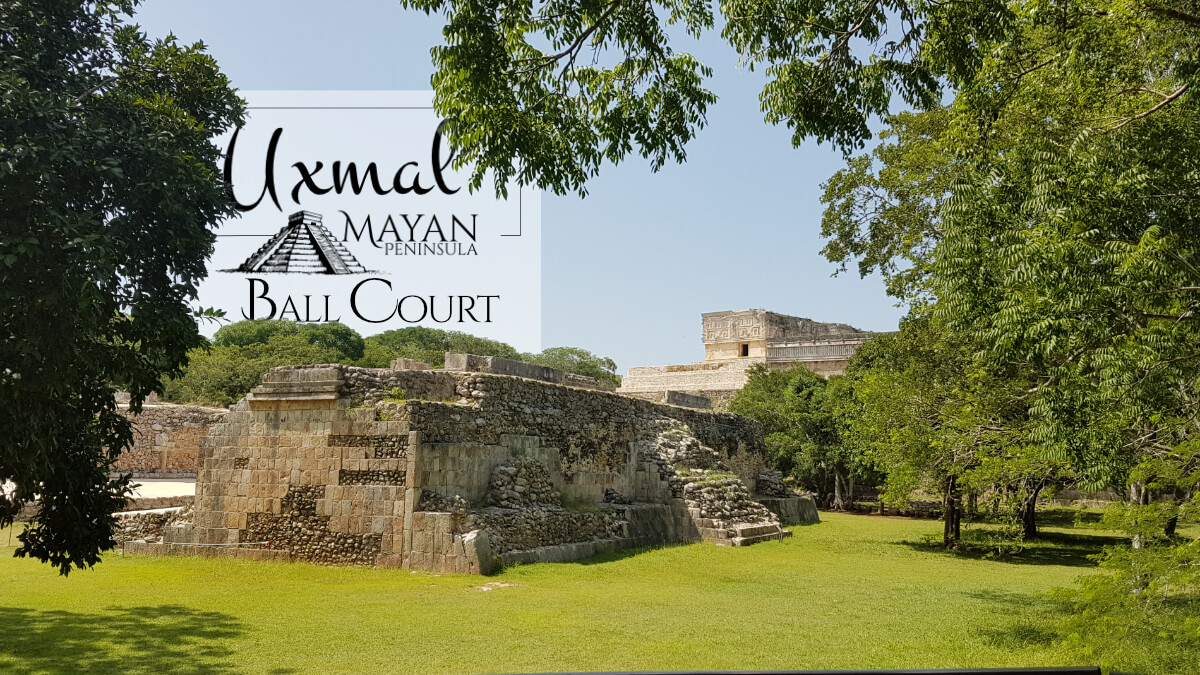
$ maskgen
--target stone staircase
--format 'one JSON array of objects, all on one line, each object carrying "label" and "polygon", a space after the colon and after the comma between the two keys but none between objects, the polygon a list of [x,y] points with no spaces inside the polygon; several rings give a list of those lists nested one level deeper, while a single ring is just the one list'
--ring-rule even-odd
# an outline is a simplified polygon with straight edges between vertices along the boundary
[{"label": "stone staircase", "polygon": [[702,540],[721,546],[745,546],[768,541],[780,540],[792,536],[792,532],[784,529],[777,523],[738,523],[727,525],[717,520],[699,517],[699,509],[688,509]]},{"label": "stone staircase", "polygon": [[340,396],[343,384],[341,373],[337,367],[323,367],[318,366],[274,369],[264,375],[262,384],[253,388],[245,398],[246,403],[253,409],[259,404],[280,401],[323,401],[336,402]]}]

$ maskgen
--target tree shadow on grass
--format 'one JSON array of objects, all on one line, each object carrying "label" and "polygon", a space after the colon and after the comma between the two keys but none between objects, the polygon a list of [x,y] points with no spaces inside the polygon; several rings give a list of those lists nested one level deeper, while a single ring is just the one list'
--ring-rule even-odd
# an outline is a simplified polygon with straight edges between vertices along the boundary
[{"label": "tree shadow on grass", "polygon": [[0,608],[0,671],[19,675],[37,673],[183,673],[201,675],[217,675],[240,672],[227,641],[240,635],[244,629],[232,615],[201,611],[177,605],[160,605],[111,609],[96,613],[84,613],[56,610],[45,611],[25,608]]},{"label": "tree shadow on grass", "polygon": [[1024,617],[1011,623],[1001,622],[997,625],[973,630],[985,643],[995,647],[1007,649],[1047,648],[1059,641],[1060,637],[1054,626],[1070,612],[1070,607],[1044,593],[1026,593],[985,589],[964,593],[970,598],[986,602],[1005,614],[1017,611],[1027,612],[1033,610],[1033,618]]},{"label": "tree shadow on grass", "polygon": [[1037,516],[1039,527],[1050,527],[1069,528],[1094,526],[1099,524],[1103,515],[1100,511],[1096,511],[1068,508],[1051,509],[1039,510]]},{"label": "tree shadow on grass", "polygon": [[995,628],[980,629],[975,632],[983,641],[991,646],[1003,649],[1021,650],[1031,648],[1048,648],[1060,640],[1058,633],[1050,628],[1032,621],[1021,620],[1009,625]]},{"label": "tree shadow on grass", "polygon": [[1046,565],[1080,567],[1094,567],[1097,563],[1088,557],[1100,553],[1104,546],[1116,545],[1124,542],[1124,538],[1094,534],[1045,532],[1033,540],[1018,544],[997,540],[993,542],[981,540],[964,540],[957,549],[945,549],[939,541],[903,541],[898,543],[916,551],[966,559],[987,560],[992,562],[1022,565]]}]

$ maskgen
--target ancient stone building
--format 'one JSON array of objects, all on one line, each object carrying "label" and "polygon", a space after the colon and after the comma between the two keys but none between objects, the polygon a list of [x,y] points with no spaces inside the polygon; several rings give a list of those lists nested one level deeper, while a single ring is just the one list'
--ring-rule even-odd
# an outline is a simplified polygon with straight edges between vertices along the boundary
[{"label": "ancient stone building", "polygon": [[732,396],[746,384],[748,368],[762,362],[773,368],[788,368],[799,365],[824,376],[842,373],[858,346],[870,338],[871,334],[846,324],[824,323],[762,310],[750,309],[702,314],[705,361],[679,365],[632,367],[624,378],[619,393],[655,400],[663,400],[674,392],[709,397],[715,409],[723,410]]},{"label": "ancient stone building", "polygon": [[786,537],[776,513],[795,521],[817,519],[812,500],[789,493],[776,474],[765,471],[762,431],[755,421],[735,415],[647,401],[587,387],[588,383],[558,371],[486,357],[446,355],[447,370],[431,370],[409,362],[404,369],[369,369],[338,365],[286,367],[269,371],[260,385],[211,428],[203,443],[192,522],[168,525],[160,543],[127,543],[126,552],[184,553],[400,567],[405,569],[486,573],[498,563],[573,560],[609,550],[670,542],[707,540],[726,545],[742,545]]}]

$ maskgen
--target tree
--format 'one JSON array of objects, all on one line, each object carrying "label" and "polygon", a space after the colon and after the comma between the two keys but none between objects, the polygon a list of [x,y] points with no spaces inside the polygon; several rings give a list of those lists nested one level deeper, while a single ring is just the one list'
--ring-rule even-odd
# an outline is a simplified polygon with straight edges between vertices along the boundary
[{"label": "tree", "polygon": [[764,364],[758,364],[749,369],[747,385],[730,400],[730,411],[750,417],[763,425],[766,444],[775,468],[794,477],[806,488],[814,492],[822,505],[839,510],[847,508],[852,501],[854,481],[872,476],[870,467],[841,436],[837,416],[837,405],[849,392],[839,385],[841,377],[828,381],[802,367],[785,370],[772,370]]},{"label": "tree", "polygon": [[172,38],[152,42],[124,20],[132,13],[133,2],[72,2],[68,0],[16,0],[0,4],[0,250],[0,420],[6,442],[0,446],[0,480],[16,483],[15,495],[0,497],[0,524],[7,525],[24,502],[39,500],[35,522],[22,533],[16,554],[49,562],[61,573],[95,564],[112,544],[113,512],[121,508],[128,490],[127,479],[108,477],[117,454],[132,442],[129,423],[117,412],[113,394],[119,388],[129,390],[135,412],[149,392],[162,388],[162,376],[180,372],[188,350],[202,344],[192,306],[214,239],[212,228],[233,212],[216,167],[220,152],[212,139],[241,120],[244,106],[201,44],[181,46]]},{"label": "tree", "polygon": [[279,366],[336,363],[346,360],[346,355],[331,347],[312,343],[303,335],[275,334],[263,342],[254,342],[241,346],[234,344],[219,345],[189,353],[189,363],[183,375],[166,382],[164,397],[167,401],[220,406],[227,406],[236,402],[261,383],[263,375],[272,368]]},{"label": "tree", "polygon": [[[457,166],[473,165],[473,189],[492,171],[498,193],[511,178],[559,193],[586,192],[586,182],[607,161],[616,163],[635,150],[658,169],[668,161],[686,159],[685,145],[705,123],[707,110],[717,97],[703,85],[711,70],[692,56],[671,50],[668,29],[677,25],[693,36],[715,28],[713,3],[701,0],[628,3],[623,0],[551,1],[540,3],[503,3],[496,0],[403,0],[405,7],[446,14],[445,45],[433,48],[435,108],[448,122],[448,136],[459,152]],[[953,3],[925,0],[723,0],[718,7],[726,22],[721,33],[749,68],[764,67],[769,80],[759,99],[767,121],[792,127],[795,145],[810,137],[852,149],[870,139],[869,118],[887,115],[895,93],[907,104],[928,110],[940,102],[943,83],[969,77],[988,53],[980,44],[1005,33],[1014,16],[1005,0]]]},{"label": "tree", "polygon": [[1018,540],[1037,536],[1036,501],[1043,490],[1066,479],[1069,474],[1066,464],[1044,454],[1041,447],[1029,439],[1029,410],[1024,395],[1032,381],[1021,369],[992,365],[975,358],[976,345],[968,341],[966,335],[947,330],[944,322],[926,312],[907,316],[897,333],[877,336],[858,350],[846,371],[857,406],[845,406],[844,419],[846,443],[857,446],[886,475],[884,501],[902,507],[916,490],[942,496],[945,546],[956,547],[961,539],[961,523],[971,499],[989,495],[1003,505],[1012,537]]},{"label": "tree", "polygon": [[[1113,664],[1144,633],[1109,630],[1136,613],[1144,626],[1160,626],[1174,614],[1169,608],[1196,604],[1200,596],[1172,570],[1200,564],[1200,548],[1175,536],[1175,525],[1196,504],[1200,482],[1200,456],[1196,451],[1200,369],[1197,311],[1200,307],[1200,236],[1197,232],[1196,179],[1200,165],[1200,121],[1194,97],[1200,24],[1194,3],[1106,3],[1102,9],[1068,2],[1049,22],[1026,20],[1003,52],[958,96],[960,148],[971,156],[972,170],[961,177],[942,213],[945,236],[933,269],[943,314],[959,330],[978,336],[990,361],[1026,364],[1040,376],[1030,395],[1032,438],[1052,456],[1075,465],[1089,487],[1115,487],[1130,498],[1108,516],[1127,530],[1131,546],[1150,550],[1134,556],[1124,546],[1108,549],[1103,565],[1115,573],[1084,585],[1077,597],[1078,607],[1102,628],[1073,641]],[[1012,83],[1002,89],[983,87],[985,81]],[[1195,630],[1178,621],[1175,630]]]},{"label": "tree", "polygon": [[919,113],[906,112],[887,117],[888,126],[880,133],[881,142],[871,153],[847,159],[847,168],[835,173],[823,186],[822,202],[827,205],[823,214],[821,235],[829,241],[821,253],[843,271],[855,259],[861,278],[877,272],[884,278],[889,294],[908,303],[929,301],[928,281],[932,263],[931,254],[940,239],[940,210],[957,176],[964,168],[948,146],[947,133],[951,118],[950,110],[939,108]]},{"label": "tree", "polygon": [[975,439],[969,434],[953,433],[946,425],[968,411],[970,393],[965,372],[969,361],[968,351],[929,319],[908,319],[897,334],[877,336],[859,349],[847,370],[847,376],[857,381],[853,391],[860,404],[860,413],[849,425],[857,443],[870,448],[871,457],[886,475],[884,502],[900,508],[906,505],[914,490],[943,495],[944,544],[949,547],[957,546],[961,535],[963,477],[974,464]]},{"label": "tree", "polygon": [[254,344],[267,344],[273,336],[299,336],[310,344],[334,349],[339,355],[337,362],[345,359],[354,360],[363,358],[365,344],[363,339],[357,332],[340,322],[306,323],[284,320],[257,319],[241,321],[224,326],[215,333],[212,343],[217,346],[246,346]]},{"label": "tree", "polygon": [[456,331],[448,331],[420,326],[414,326],[405,328],[390,330],[367,338],[367,343],[390,349],[393,354],[392,358],[409,358],[424,362],[436,367],[443,366],[445,352],[467,353],[488,356],[496,356],[516,360],[520,360],[520,352],[508,344]]},{"label": "tree", "polygon": [[568,347],[550,347],[537,354],[521,354],[521,360],[534,364],[551,367],[567,372],[597,379],[601,384],[615,388],[620,386],[621,378],[616,373],[617,365],[612,359],[595,355],[585,349]]},{"label": "tree", "polygon": [[394,359],[411,358],[442,368],[446,351],[498,356],[552,367],[573,373],[597,378],[601,383],[615,387],[620,384],[615,362],[578,348],[563,347],[549,348],[537,354],[522,354],[508,344],[467,334],[417,326],[389,331],[363,339],[355,330],[336,322],[309,324],[283,320],[244,320],[224,326],[215,333],[211,346],[190,350],[185,371],[166,382],[164,394],[167,401],[223,406],[236,402],[261,382],[262,375],[276,366],[336,363],[372,368],[388,368]]}]

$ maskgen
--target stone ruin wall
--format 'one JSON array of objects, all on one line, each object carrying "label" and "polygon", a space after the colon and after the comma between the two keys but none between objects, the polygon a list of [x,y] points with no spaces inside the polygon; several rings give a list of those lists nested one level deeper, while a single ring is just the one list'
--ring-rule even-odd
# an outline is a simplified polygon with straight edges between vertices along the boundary
[{"label": "stone ruin wall", "polygon": [[[605,550],[703,538],[746,544],[787,534],[763,508],[742,498],[737,509],[696,500],[716,491],[749,493],[739,482],[697,469],[682,483],[662,458],[663,433],[683,435],[691,445],[743,465],[760,466],[765,452],[760,425],[740,416],[659,404],[623,396],[490,373],[377,369],[333,365],[276,368],[264,376],[264,382],[213,426],[203,440],[193,522],[169,527],[158,552],[178,552],[181,544],[237,544],[230,552],[269,547],[249,557],[276,557],[283,550],[289,558],[329,564],[377,565],[419,570],[488,572],[496,562],[576,559]],[[496,481],[520,462],[532,462],[544,470],[555,498],[516,509],[496,504]]]},{"label": "stone ruin wall", "polygon": [[133,425],[133,445],[119,456],[115,466],[115,471],[132,473],[139,477],[167,474],[196,475],[199,463],[200,440],[207,432],[227,411],[223,408],[158,403],[143,405],[140,414],[130,414],[127,404],[117,406]]},{"label": "stone ruin wall", "polygon": [[702,394],[686,393],[668,389],[669,390],[639,392],[627,391],[621,391],[622,395],[629,396],[653,402],[707,410],[713,409],[713,403],[711,398]]},{"label": "stone ruin wall", "polygon": [[662,396],[667,390],[708,398],[713,411],[726,411],[733,395],[744,387],[748,379],[747,370],[763,360],[754,358],[717,362],[709,361],[676,365],[631,367],[617,392],[631,396],[648,397]]},{"label": "stone ruin wall", "polygon": [[[710,398],[712,410],[724,411],[735,394],[744,387],[748,379],[747,371],[756,364],[763,363],[774,369],[802,367],[824,377],[842,374],[858,346],[872,335],[846,324],[826,323],[759,310],[738,310],[702,314],[702,340],[705,350],[705,361],[676,365],[631,367],[622,381],[619,393],[646,398],[660,397],[671,391]],[[748,346],[748,355],[742,356],[741,345]]]},{"label": "stone ruin wall", "polygon": [[[132,422],[133,444],[119,455],[114,467],[115,472],[132,474],[136,478],[165,476],[178,477],[196,476],[198,470],[201,440],[207,434],[210,427],[220,421],[227,411],[223,408],[157,403],[145,403],[140,413],[130,414],[128,406],[128,393],[118,393],[118,410]],[[122,511],[179,507],[192,502],[191,497],[171,496],[167,497],[130,497]],[[29,502],[18,513],[15,519],[24,523],[34,518],[38,509],[37,502]]]}]

